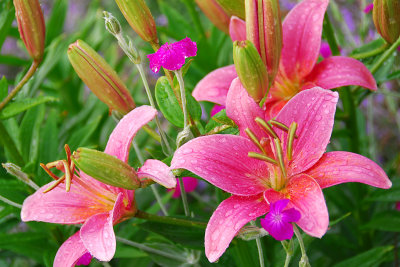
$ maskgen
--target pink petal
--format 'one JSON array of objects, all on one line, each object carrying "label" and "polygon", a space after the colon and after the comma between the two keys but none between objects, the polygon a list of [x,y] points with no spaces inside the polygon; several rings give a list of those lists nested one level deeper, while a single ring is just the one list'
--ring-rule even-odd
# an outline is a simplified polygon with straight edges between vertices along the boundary
[{"label": "pink petal", "polygon": [[171,163],[171,169],[177,169],[181,168],[189,170],[214,185],[230,193],[238,195],[247,196],[261,193],[265,190],[264,179],[268,179],[268,169],[266,164],[261,161],[247,157],[249,151],[259,151],[252,142],[245,138],[233,135],[212,135],[210,136],[205,136],[194,139],[185,144],[176,151]]},{"label": "pink petal", "polygon": [[377,86],[374,78],[370,72],[365,66],[364,64],[357,60],[347,57],[338,56],[334,56],[326,59],[317,64],[310,74],[306,78],[307,81],[312,82],[317,85],[325,89],[331,89],[343,86],[356,85],[371,89],[372,90],[377,90]]},{"label": "pink petal", "polygon": [[291,79],[296,77],[301,78],[310,73],[317,61],[320,47],[323,21],[324,16],[329,0],[304,0],[293,8],[286,17],[282,25],[283,37],[283,45],[281,57],[281,70]]},{"label": "pink petal", "polygon": [[71,267],[75,266],[82,256],[83,256],[88,252],[83,244],[82,240],[81,240],[79,231],[78,231],[64,242],[60,248],[58,250],[54,260],[53,265],[55,267]]},{"label": "pink petal", "polygon": [[239,18],[235,16],[232,16],[230,20],[229,29],[229,33],[231,38],[233,42],[237,40],[239,41],[243,41],[247,39],[246,36],[246,25],[245,21],[244,21]]},{"label": "pink petal", "polygon": [[210,113],[210,117],[212,117],[216,114],[220,112],[222,110],[226,108],[225,106],[218,105],[214,105],[214,107],[212,109]]},{"label": "pink petal", "polygon": [[283,221],[277,221],[270,218],[269,214],[267,214],[265,219],[260,219],[260,223],[263,228],[275,239],[279,241],[288,240],[292,238],[294,232],[293,229],[293,225],[290,223]]},{"label": "pink petal", "polygon": [[105,212],[109,210],[109,206],[101,201],[99,201],[99,197],[94,195],[75,183],[71,187],[70,191],[66,193],[64,184],[60,185],[49,192],[43,193],[52,183],[49,183],[41,188],[32,195],[25,199],[21,212],[21,217],[22,221],[40,221],[52,223],[71,224],[83,223],[88,218],[96,214]]},{"label": "pink petal", "polygon": [[290,200],[288,207],[292,207],[301,213],[301,217],[297,224],[309,235],[321,238],[327,232],[329,221],[329,216],[324,197],[321,189],[317,182],[311,177],[305,174],[300,174],[290,178],[285,189],[280,192],[271,189],[265,192],[264,196],[267,202],[270,203],[274,202],[280,199],[289,198]]},{"label": "pink petal", "polygon": [[324,42],[321,42],[320,52],[321,56],[325,59],[332,56],[332,52],[328,43],[323,41]]},{"label": "pink petal", "polygon": [[239,127],[240,135],[247,136],[244,129],[248,128],[254,132],[259,138],[265,136],[265,134],[255,121],[255,118],[258,117],[264,119],[264,112],[252,98],[250,97],[238,78],[236,78],[232,83],[228,93],[227,100],[226,108],[227,116],[233,120]]},{"label": "pink petal", "polygon": [[175,50],[179,51],[179,55],[181,52],[185,58],[189,57],[193,57],[196,56],[197,52],[197,47],[196,42],[194,42],[188,37],[185,38],[172,44],[172,45],[174,49]]},{"label": "pink petal", "polygon": [[[296,122],[298,126],[296,133],[299,138],[295,139],[293,145],[293,159],[289,164],[289,175],[297,174],[306,170],[313,166],[322,156],[330,139],[333,126],[336,106],[338,99],[338,93],[316,87],[312,89],[302,91],[292,98],[279,113],[276,120],[289,126],[292,122]],[[282,133],[285,146],[287,133]]]},{"label": "pink petal", "polygon": [[293,208],[289,208],[291,209],[284,210],[282,215],[282,219],[287,222],[296,222],[300,220],[301,216],[300,212]]},{"label": "pink petal", "polygon": [[328,187],[345,182],[358,182],[385,189],[390,188],[392,184],[383,169],[376,164],[376,163],[365,157],[357,154],[341,151],[324,153],[323,157],[312,167],[305,172],[315,179],[319,184],[322,189]]},{"label": "pink petal", "polygon": [[138,173],[138,177],[141,179],[148,178],[162,185],[167,188],[174,188],[176,185],[176,179],[174,175],[172,173],[169,167],[161,161],[152,159],[148,159],[140,169],[139,167]]},{"label": "pink petal", "polygon": [[119,194],[114,206],[113,210],[104,213],[100,213],[93,216],[86,221],[82,226],[80,232],[80,236],[84,245],[91,254],[96,258],[101,261],[110,261],[113,257],[115,253],[116,247],[116,241],[113,226],[121,217],[123,212],[123,195]]},{"label": "pink petal", "polygon": [[214,212],[208,223],[205,234],[205,253],[210,262],[215,262],[225,251],[234,237],[241,228],[250,221],[268,212],[269,207],[267,203],[263,200],[261,195],[257,195],[248,197],[242,197],[233,195],[222,202]]},{"label": "pink petal", "polygon": [[[182,177],[182,180],[184,187],[185,192],[191,192],[195,190],[198,184],[198,180],[196,178],[190,177]],[[177,184],[175,189],[173,189],[174,191],[172,197],[175,198],[179,198],[181,195],[180,189],[180,185],[177,179]]]},{"label": "pink petal", "polygon": [[124,116],[110,135],[106,148],[104,152],[108,154],[112,155],[123,161],[127,162],[129,156],[129,152],[132,140],[141,127],[142,127],[148,123],[156,116],[157,112],[155,109],[149,106],[141,106],[136,108]]},{"label": "pink petal", "polygon": [[206,75],[201,81],[197,84],[192,93],[193,97],[198,101],[207,101],[219,104],[225,106],[226,102],[227,93],[233,79],[237,78],[236,70],[234,65],[230,65],[215,70]]}]

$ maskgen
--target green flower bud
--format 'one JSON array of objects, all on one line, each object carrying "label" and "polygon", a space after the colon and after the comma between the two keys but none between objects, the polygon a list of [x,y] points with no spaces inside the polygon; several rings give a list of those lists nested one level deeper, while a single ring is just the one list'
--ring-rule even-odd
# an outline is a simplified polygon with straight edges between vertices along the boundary
[{"label": "green flower bud", "polygon": [[43,58],[45,39],[45,26],[43,14],[38,0],[13,0],[14,3],[19,32],[22,39],[27,49],[30,56],[36,61],[40,62]]},{"label": "green flower bud", "polygon": [[78,148],[71,157],[78,168],[86,174],[103,183],[117,187],[131,190],[139,188],[141,184],[136,172],[131,166],[115,157],[103,152],[86,148]]},{"label": "green flower bud", "polygon": [[373,5],[374,3],[373,12],[373,20],[376,28],[378,32],[388,43],[392,44],[399,38],[400,34],[400,0],[374,0]]},{"label": "green flower bud", "polygon": [[116,73],[100,55],[87,44],[80,40],[79,40],[69,46],[68,52],[68,57],[73,67],[80,78],[100,100],[109,106],[110,111],[115,110],[123,114],[127,114],[130,111],[135,108],[135,104],[126,86]]},{"label": "green flower bud", "polygon": [[118,6],[125,18],[128,22],[132,28],[144,41],[152,43],[158,43],[158,39],[157,35],[156,26],[154,19],[149,9],[144,0],[115,0]]},{"label": "green flower bud", "polygon": [[106,11],[103,11],[104,18],[105,22],[105,26],[108,31],[115,36],[120,34],[121,32],[121,26],[118,20],[110,13]]},{"label": "green flower bud", "polygon": [[229,17],[234,16],[236,16],[244,20],[245,18],[245,5],[244,0],[216,0],[218,3],[225,11],[228,15]]},{"label": "green flower bud", "polygon": [[256,48],[250,41],[246,40],[247,41],[235,41],[233,45],[233,56],[235,67],[241,82],[246,89],[248,93],[256,102],[260,102],[268,92],[268,75],[267,70]]}]

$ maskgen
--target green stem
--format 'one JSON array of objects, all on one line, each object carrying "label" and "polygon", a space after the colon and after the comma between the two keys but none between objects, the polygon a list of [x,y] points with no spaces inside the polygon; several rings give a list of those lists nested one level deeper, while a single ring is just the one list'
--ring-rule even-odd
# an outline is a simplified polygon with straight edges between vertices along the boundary
[{"label": "green stem", "polygon": [[171,217],[161,216],[151,214],[138,210],[136,214],[135,213],[135,217],[143,219],[150,221],[179,226],[186,226],[199,228],[204,229],[206,228],[207,224],[203,222],[199,222],[185,219],[180,219]]},{"label": "green stem", "polygon": [[188,217],[190,217],[190,212],[187,197],[186,191],[185,191],[183,182],[182,177],[179,177],[178,180],[180,188],[181,196],[183,204],[185,215]]},{"label": "green stem", "polygon": [[[166,209],[158,192],[155,184],[152,184],[150,187],[156,199],[156,200],[160,207],[164,215],[168,216],[168,213]],[[133,142],[132,145],[135,151],[139,161],[142,166],[143,166],[144,162],[144,159],[142,154],[139,148],[135,142]]]},{"label": "green stem", "polygon": [[293,226],[294,232],[298,240],[301,251],[302,256],[300,261],[299,266],[310,266],[306,252],[305,248],[301,234],[298,229],[296,225],[293,222]]},{"label": "green stem", "polygon": [[383,53],[383,54],[377,61],[373,66],[371,69],[371,73],[374,74],[382,65],[392,54],[392,53],[396,51],[397,47],[399,47],[400,45],[400,36],[390,47],[390,48]]},{"label": "green stem", "polygon": [[158,142],[161,143],[161,139],[159,134],[157,132],[147,125],[145,125],[141,128],[144,130],[154,139]]},{"label": "green stem", "polygon": [[184,117],[184,128],[185,130],[188,126],[188,115],[186,103],[186,97],[185,93],[184,82],[181,69],[178,70],[174,72],[177,78],[180,88],[180,92],[181,96],[182,106]]},{"label": "green stem", "polygon": [[0,200],[10,205],[20,209],[22,208],[22,205],[21,205],[10,200],[1,196],[0,195]]},{"label": "green stem", "polygon": [[[144,85],[150,104],[155,110],[156,108],[155,103],[148,84],[144,71],[143,66],[140,64],[136,64],[136,65],[138,69]],[[162,128],[159,120],[157,116],[156,115],[155,120],[157,126],[162,140],[166,146],[169,154],[173,153],[171,148],[164,132]]]},{"label": "green stem", "polygon": [[387,49],[388,45],[389,44],[387,44],[380,46],[380,47],[373,50],[361,53],[356,54],[349,56],[351,57],[358,60],[367,58],[375,56],[382,53],[383,52]]},{"label": "green stem", "polygon": [[[256,238],[256,242],[259,258],[260,267],[264,267],[265,266],[263,252],[262,245],[261,241],[259,237]],[[254,220],[249,223],[254,226],[255,226]]]},{"label": "green stem", "polygon": [[323,27],[324,32],[328,42],[330,48],[332,52],[332,55],[339,55],[340,53],[340,51],[335,37],[332,25],[329,18],[328,13],[326,13],[324,18]]},{"label": "green stem", "polygon": [[22,79],[12,91],[0,104],[0,111],[9,103],[22,88],[28,81],[33,75],[36,71],[40,63],[39,61],[34,60],[28,71]]},{"label": "green stem", "polygon": [[24,160],[17,147],[14,141],[4,126],[1,120],[0,123],[0,144],[1,142],[10,155],[11,159],[15,163],[20,166],[24,166],[25,164]]},{"label": "green stem", "polygon": [[293,255],[293,239],[290,239],[290,241],[281,241],[281,243],[284,249],[285,249],[286,255],[284,267],[288,267],[290,262]]},{"label": "green stem", "polygon": [[349,134],[350,142],[350,150],[355,153],[359,153],[359,147],[360,142],[359,137],[359,132],[357,123],[356,112],[356,108],[354,99],[349,87],[346,87],[339,90],[340,98],[342,99],[343,107],[344,111],[347,116],[347,120],[345,120],[346,128],[350,130],[350,136]]},{"label": "green stem", "polygon": [[152,248],[142,244],[116,236],[116,240],[122,243],[133,247],[138,248],[146,252],[152,253],[155,254],[172,259],[173,260],[177,260],[180,262],[184,262],[187,260],[183,257],[180,257],[176,255],[169,253],[156,249]]}]

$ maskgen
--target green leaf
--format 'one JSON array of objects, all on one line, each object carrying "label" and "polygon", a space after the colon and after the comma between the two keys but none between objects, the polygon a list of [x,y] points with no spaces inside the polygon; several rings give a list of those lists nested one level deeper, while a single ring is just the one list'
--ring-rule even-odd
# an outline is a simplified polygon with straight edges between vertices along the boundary
[{"label": "green leaf", "polygon": [[7,119],[27,110],[44,103],[49,102],[57,101],[57,99],[53,97],[45,96],[38,96],[40,97],[25,99],[17,100],[13,102],[8,104],[1,112],[0,110],[0,119]]},{"label": "green leaf", "polygon": [[53,5],[51,13],[49,18],[46,22],[46,38],[47,44],[53,40],[54,38],[63,33],[63,29],[67,12],[68,8],[68,1],[62,0],[56,0]]},{"label": "green leaf", "polygon": [[7,97],[8,93],[8,84],[7,80],[5,76],[4,75],[0,81],[0,102],[5,98]]},{"label": "green leaf", "polygon": [[361,227],[363,229],[372,229],[384,231],[396,232],[400,232],[400,212],[396,210],[389,210],[391,211],[386,211],[375,215],[369,222]]},{"label": "green leaf", "polygon": [[114,258],[135,258],[148,257],[148,255],[140,250],[132,247],[129,247],[120,245],[120,243],[117,243],[117,248]]},{"label": "green leaf", "polygon": [[167,31],[170,36],[177,40],[180,40],[188,36],[192,33],[196,31],[192,25],[192,24],[188,22],[188,19],[183,16],[177,9],[172,7],[170,4],[165,1],[158,1],[160,8],[161,12],[167,17],[168,21],[168,26],[169,26]]},{"label": "green leaf", "polygon": [[397,183],[397,179],[393,179],[396,180],[393,185],[390,189],[384,190],[380,190],[378,189],[370,195],[371,196],[366,199],[368,201],[376,201],[393,202],[400,201],[400,184],[398,181]]},{"label": "green leaf", "polygon": [[392,80],[399,79],[400,77],[400,70],[398,70],[391,73],[391,74],[387,76],[387,80]]},{"label": "green leaf", "polygon": [[13,55],[0,55],[0,64],[16,66],[27,66],[30,62],[30,60],[23,59],[15,56]]},{"label": "green leaf", "polygon": [[85,126],[74,132],[70,138],[67,143],[70,147],[71,151],[73,151],[77,149],[77,148],[81,146],[85,146],[91,136],[95,131],[99,125],[99,124],[101,120],[101,116],[99,116],[90,123]]},{"label": "green leaf", "polygon": [[49,162],[54,160],[54,158],[58,153],[59,142],[58,135],[57,119],[59,115],[56,110],[52,110],[46,119],[45,126],[42,128],[40,136],[41,136],[40,143],[40,162]]},{"label": "green leaf", "polygon": [[216,134],[221,133],[232,134],[236,134],[238,133],[238,129],[236,125],[226,114],[226,110],[224,109],[219,112],[212,117],[210,121],[206,124],[205,130],[207,134]]},{"label": "green leaf", "polygon": [[167,255],[163,256],[158,253],[153,253],[149,251],[145,252],[151,255],[151,259],[159,265],[165,267],[192,266],[188,264],[188,260],[190,257],[190,251],[172,244],[164,243],[148,243],[144,244],[156,250],[161,251]]},{"label": "green leaf", "polygon": [[15,16],[14,8],[12,4],[12,1],[8,0],[0,2],[0,51],[1,49],[3,44],[8,34]]},{"label": "green leaf", "polygon": [[24,159],[23,158],[18,148],[13,139],[10,135],[8,130],[4,127],[3,123],[0,119],[0,142],[3,146],[6,153],[7,158],[12,162],[17,164],[21,166],[25,165]]},{"label": "green leaf", "polygon": [[361,266],[366,267],[380,266],[381,263],[385,261],[385,256],[386,258],[387,254],[393,250],[393,246],[380,246],[382,247],[377,247],[357,255],[351,258],[345,260],[333,266],[336,267]]}]

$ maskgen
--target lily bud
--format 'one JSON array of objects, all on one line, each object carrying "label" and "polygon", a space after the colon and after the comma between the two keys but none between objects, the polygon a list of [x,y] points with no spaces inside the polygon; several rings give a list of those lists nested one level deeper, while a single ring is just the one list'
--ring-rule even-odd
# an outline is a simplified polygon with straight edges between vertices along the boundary
[{"label": "lily bud", "polygon": [[135,103],[123,81],[119,77],[117,74],[100,55],[87,44],[80,40],[79,40],[69,46],[68,52],[68,57],[75,71],[82,80],[100,100],[109,106],[110,111],[115,110],[123,114],[127,114],[130,111],[135,108]]},{"label": "lily bud", "polygon": [[78,168],[86,174],[103,183],[117,187],[131,190],[139,188],[141,184],[136,172],[131,166],[115,157],[103,152],[86,148],[78,148],[71,157]]},{"label": "lily bud", "polygon": [[158,43],[158,39],[157,35],[156,26],[154,19],[149,9],[144,0],[115,0],[118,6],[125,18],[128,22],[132,28],[144,41],[152,43]]},{"label": "lily bud", "polygon": [[109,31],[112,35],[116,36],[120,34],[121,32],[121,26],[118,20],[110,13],[106,11],[103,11],[104,18],[105,22],[105,26],[108,32]]},{"label": "lily bud", "polygon": [[387,42],[391,44],[395,42],[399,38],[400,34],[400,1],[396,0],[374,0],[373,5],[374,3],[373,10],[373,20],[376,28],[378,32]]},{"label": "lily bud", "polygon": [[233,45],[233,56],[235,67],[241,82],[246,89],[248,93],[256,102],[260,102],[263,98],[268,92],[268,75],[267,70],[256,48],[250,41],[246,40],[247,41],[235,41]]},{"label": "lily bud", "polygon": [[38,0],[13,0],[14,4],[16,13],[16,17],[21,38],[23,41],[27,49],[30,56],[36,61],[40,62],[43,58],[45,39],[45,26],[43,14]]},{"label": "lily bud", "polygon": [[198,5],[203,12],[214,25],[219,29],[227,34],[229,34],[229,29],[230,17],[218,3],[214,0],[196,0],[197,5]]},{"label": "lily bud", "polygon": [[246,18],[246,28],[247,40],[250,40],[256,47],[264,63],[267,67],[270,82],[272,83],[276,75],[278,70],[282,46],[282,25],[279,4],[279,0],[245,0]]},{"label": "lily bud", "polygon": [[236,16],[244,20],[245,18],[245,5],[244,0],[216,0],[218,3],[225,11],[228,15],[229,17],[234,16]]}]

